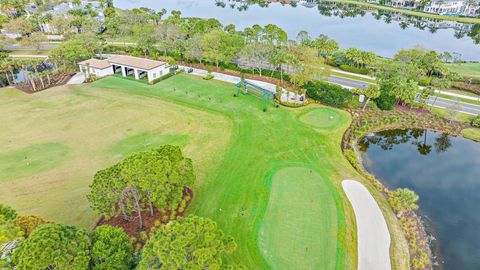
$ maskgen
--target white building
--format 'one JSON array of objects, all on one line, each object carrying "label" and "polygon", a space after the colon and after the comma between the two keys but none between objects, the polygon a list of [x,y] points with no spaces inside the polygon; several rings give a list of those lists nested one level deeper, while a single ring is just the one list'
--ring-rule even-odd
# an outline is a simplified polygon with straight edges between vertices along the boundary
[{"label": "white building", "polygon": [[91,59],[83,61],[78,64],[81,72],[85,73],[87,77],[90,73],[98,77],[102,77],[115,74],[122,74],[123,77],[131,76],[138,80],[144,78],[146,78],[149,83],[156,79],[169,72],[170,67],[167,63],[143,58],[120,55],[103,60],[95,59]]},{"label": "white building", "polygon": [[473,4],[469,4],[465,1],[433,1],[428,5],[424,7],[424,12],[445,15],[452,15],[459,16],[457,15],[470,16],[476,16],[476,13],[480,6],[478,3]]}]

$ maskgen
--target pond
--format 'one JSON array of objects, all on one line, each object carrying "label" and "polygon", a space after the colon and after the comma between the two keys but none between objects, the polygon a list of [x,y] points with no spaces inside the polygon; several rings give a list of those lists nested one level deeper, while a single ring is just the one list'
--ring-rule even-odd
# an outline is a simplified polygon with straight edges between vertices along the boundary
[{"label": "pond", "polygon": [[[294,39],[300,30],[306,30],[313,38],[323,33],[338,41],[343,48],[354,47],[375,52],[382,56],[391,57],[399,50],[403,48],[410,48],[419,45],[441,52],[459,53],[464,60],[480,60],[480,46],[474,42],[480,42],[480,25],[465,24],[447,21],[438,21],[411,16],[365,8],[355,5],[321,1],[292,1],[291,5],[276,3],[265,4],[259,1],[207,0],[164,0],[160,1],[148,0],[114,0],[115,6],[124,9],[146,7],[158,10],[164,8],[169,12],[173,10],[180,10],[183,16],[192,17],[215,18],[225,24],[235,24],[239,30],[257,24],[263,26],[269,24],[275,24],[284,29],[288,34],[290,39]],[[251,2],[259,2],[262,4],[248,4]]]},{"label": "pond", "polygon": [[427,231],[432,234],[437,240],[432,242],[440,269],[449,269],[476,270],[480,269],[480,217],[479,213],[480,199],[480,143],[459,137],[452,137],[448,135],[436,132],[414,129],[394,130],[379,132],[371,136],[367,136],[358,142],[365,169],[375,175],[387,186],[393,188],[405,187],[414,190],[420,197],[419,203],[422,216],[427,226]]}]

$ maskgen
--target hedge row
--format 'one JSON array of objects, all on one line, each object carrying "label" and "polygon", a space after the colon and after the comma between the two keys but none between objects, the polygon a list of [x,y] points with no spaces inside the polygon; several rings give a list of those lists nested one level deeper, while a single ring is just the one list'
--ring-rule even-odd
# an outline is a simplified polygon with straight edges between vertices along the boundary
[{"label": "hedge row", "polygon": [[349,65],[343,64],[344,65],[340,65],[339,68],[345,71],[355,73],[364,75],[368,75],[369,73],[369,69],[365,68],[361,68],[355,67]]},{"label": "hedge row", "polygon": [[322,81],[312,81],[304,85],[308,96],[313,99],[319,101],[324,104],[335,107],[344,107],[349,100],[352,96],[352,93],[347,89],[341,87],[341,86]]},{"label": "hedge row", "polygon": [[153,85],[159,82],[171,77],[175,75],[175,73],[171,71],[170,72],[166,74],[159,77],[160,78],[155,79],[149,83],[149,84]]}]

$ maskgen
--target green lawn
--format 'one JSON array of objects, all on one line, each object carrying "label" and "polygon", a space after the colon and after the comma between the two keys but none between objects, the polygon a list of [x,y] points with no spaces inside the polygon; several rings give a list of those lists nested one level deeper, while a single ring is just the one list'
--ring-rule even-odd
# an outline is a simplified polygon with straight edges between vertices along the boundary
[{"label": "green lawn", "polygon": [[352,74],[348,74],[340,72],[334,69],[331,70],[331,75],[332,75],[340,77],[352,79],[364,82],[372,83],[376,83],[375,79],[371,79],[358,76]]},{"label": "green lawn", "polygon": [[462,136],[469,139],[480,142],[480,128],[469,128],[462,131]]},{"label": "green lawn", "polygon": [[331,241],[337,238],[339,224],[343,225],[343,215],[338,212],[336,206],[339,201],[338,195],[329,181],[325,179],[315,171],[306,167],[299,167],[298,165],[275,170],[272,176],[267,178],[267,182],[270,187],[269,202],[260,226],[258,243],[267,262],[272,269],[296,269],[301,265],[303,269],[343,269],[343,267],[336,267],[336,256],[343,258],[343,253],[337,253],[337,241]]},{"label": "green lawn", "polygon": [[452,113],[448,110],[443,108],[433,107],[431,107],[431,112],[441,117],[443,117],[451,120],[463,122],[468,123],[472,122],[471,121],[474,117],[473,115],[462,113],[458,113],[450,114]]},{"label": "green lawn", "polygon": [[[339,147],[341,138],[350,121],[348,112],[313,105],[303,109],[271,108],[266,113],[262,112],[262,102],[250,95],[232,96],[236,89],[232,84],[181,74],[152,86],[116,77],[109,77],[87,85],[59,87],[31,95],[20,94],[12,90],[0,90],[1,127],[0,134],[0,163],[18,161],[24,153],[36,145],[57,144],[68,150],[63,157],[52,160],[48,167],[32,170],[25,174],[7,176],[0,186],[1,201],[18,209],[20,213],[41,215],[55,221],[83,226],[89,226],[97,216],[89,208],[85,196],[95,171],[112,164],[131,152],[150,148],[167,142],[182,146],[186,155],[192,158],[197,174],[197,180],[194,187],[195,197],[187,212],[214,219],[225,233],[234,237],[239,247],[230,262],[243,264],[252,269],[294,269],[290,265],[306,265],[305,269],[355,269],[357,260],[355,218],[350,205],[341,187],[342,179],[357,179],[365,182],[344,158]],[[396,219],[383,196],[371,189],[386,217],[392,236],[392,269],[404,269],[408,262],[406,243]],[[277,248],[279,240],[304,245],[303,250],[285,243]],[[46,153],[35,158],[49,160],[52,154]],[[292,233],[299,239],[287,239]],[[12,169],[24,168],[24,163]]]},{"label": "green lawn", "polygon": [[448,66],[449,70],[457,73],[463,77],[478,79],[480,80],[480,63],[463,63],[461,64],[449,64]]}]

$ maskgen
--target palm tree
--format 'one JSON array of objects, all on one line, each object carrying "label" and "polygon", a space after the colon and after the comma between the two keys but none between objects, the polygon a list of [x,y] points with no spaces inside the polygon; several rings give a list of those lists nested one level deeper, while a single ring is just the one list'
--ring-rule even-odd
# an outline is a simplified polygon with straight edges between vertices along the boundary
[{"label": "palm tree", "polygon": [[423,142],[419,143],[417,143],[417,148],[418,152],[422,155],[427,155],[431,152],[432,146],[427,144],[427,136],[428,130],[424,130],[424,138]]}]

